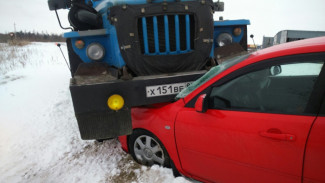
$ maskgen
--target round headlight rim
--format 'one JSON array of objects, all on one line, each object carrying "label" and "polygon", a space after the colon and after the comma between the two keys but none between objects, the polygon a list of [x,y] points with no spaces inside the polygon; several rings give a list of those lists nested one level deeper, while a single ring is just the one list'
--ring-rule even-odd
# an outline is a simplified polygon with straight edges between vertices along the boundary
[{"label": "round headlight rim", "polygon": [[[92,42],[94,43],[90,43],[87,47],[86,50],[86,54],[88,58],[94,61],[101,61],[105,56],[105,50],[103,46],[101,46],[103,45],[97,42]],[[92,46],[96,46],[100,47],[103,53],[101,57],[99,58],[92,58],[89,54],[89,50]]]}]

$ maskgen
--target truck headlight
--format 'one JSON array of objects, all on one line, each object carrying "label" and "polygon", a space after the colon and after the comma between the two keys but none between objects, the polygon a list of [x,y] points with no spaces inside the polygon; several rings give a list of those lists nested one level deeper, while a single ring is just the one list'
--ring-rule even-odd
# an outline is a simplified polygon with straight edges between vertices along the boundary
[{"label": "truck headlight", "polygon": [[223,46],[227,45],[232,43],[233,39],[231,35],[228,33],[223,33],[219,35],[217,39],[217,42],[220,47]]},{"label": "truck headlight", "polygon": [[90,44],[87,48],[86,52],[88,57],[92,60],[97,61],[101,60],[104,56],[105,55],[105,51],[102,45],[98,43],[93,43],[91,44]]}]

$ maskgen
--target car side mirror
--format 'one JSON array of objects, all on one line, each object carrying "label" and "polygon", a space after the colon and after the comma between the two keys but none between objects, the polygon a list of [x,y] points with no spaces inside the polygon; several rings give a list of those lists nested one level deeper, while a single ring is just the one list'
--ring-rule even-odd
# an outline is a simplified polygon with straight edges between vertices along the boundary
[{"label": "car side mirror", "polygon": [[207,96],[206,94],[201,94],[203,95],[200,95],[197,99],[195,103],[195,109],[197,112],[204,113],[206,112],[208,107],[207,106],[207,99],[206,95]]},{"label": "car side mirror", "polygon": [[277,66],[272,66],[270,69],[270,74],[273,76],[279,75],[282,71],[282,69],[280,65],[275,65]]}]

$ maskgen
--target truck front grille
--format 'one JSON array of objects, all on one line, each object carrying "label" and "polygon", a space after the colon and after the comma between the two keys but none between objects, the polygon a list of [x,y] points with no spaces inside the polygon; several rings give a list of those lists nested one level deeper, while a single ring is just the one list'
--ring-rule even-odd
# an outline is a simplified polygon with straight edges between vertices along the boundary
[{"label": "truck front grille", "polygon": [[140,43],[141,50],[142,54],[147,55],[169,55],[185,53],[192,51],[194,48],[194,43],[195,27],[194,16],[190,14],[180,15],[166,15],[156,16],[142,17],[138,19],[138,31]]}]

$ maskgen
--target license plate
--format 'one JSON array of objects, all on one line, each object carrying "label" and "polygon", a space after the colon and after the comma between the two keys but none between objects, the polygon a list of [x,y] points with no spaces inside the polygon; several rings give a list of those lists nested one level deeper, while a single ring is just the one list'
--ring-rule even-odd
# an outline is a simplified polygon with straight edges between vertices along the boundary
[{"label": "license plate", "polygon": [[146,93],[147,98],[152,97],[162,96],[169,95],[174,95],[179,93],[191,84],[193,82],[185,82],[183,83],[176,83],[172,84],[160,85],[150,86],[146,87]]}]

